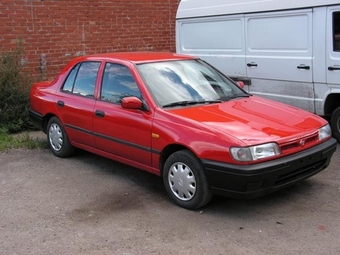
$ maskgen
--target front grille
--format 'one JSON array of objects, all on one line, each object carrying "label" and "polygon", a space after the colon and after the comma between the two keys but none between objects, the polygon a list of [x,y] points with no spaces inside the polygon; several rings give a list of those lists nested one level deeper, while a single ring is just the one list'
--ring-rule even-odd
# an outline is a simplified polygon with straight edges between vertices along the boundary
[{"label": "front grille", "polygon": [[292,143],[285,145],[281,146],[281,152],[283,152],[294,148],[298,148],[299,146],[299,144],[297,143]]},{"label": "front grille", "polygon": [[310,143],[318,140],[318,135],[317,135],[310,137],[306,139],[305,143],[308,144]]},{"label": "front grille", "polygon": [[291,150],[293,149],[306,147],[312,144],[313,143],[318,141],[318,133],[314,133],[314,134],[309,136],[298,139],[295,140],[281,145],[280,148],[282,153],[288,153],[290,149]]}]

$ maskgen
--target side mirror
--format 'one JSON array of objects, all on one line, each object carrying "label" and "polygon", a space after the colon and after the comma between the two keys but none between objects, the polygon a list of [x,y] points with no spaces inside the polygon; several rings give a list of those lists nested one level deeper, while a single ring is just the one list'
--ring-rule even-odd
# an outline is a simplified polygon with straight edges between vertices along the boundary
[{"label": "side mirror", "polygon": [[122,98],[121,102],[121,106],[124,108],[129,109],[141,109],[143,105],[142,101],[138,98],[133,96],[129,97],[126,97]]},{"label": "side mirror", "polygon": [[244,87],[244,82],[242,81],[237,81],[237,83],[236,81],[237,85],[243,89]]}]

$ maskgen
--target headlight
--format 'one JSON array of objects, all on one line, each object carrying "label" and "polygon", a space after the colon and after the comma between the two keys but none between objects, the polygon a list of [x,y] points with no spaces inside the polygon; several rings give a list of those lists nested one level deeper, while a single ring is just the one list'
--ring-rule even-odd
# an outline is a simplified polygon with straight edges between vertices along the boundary
[{"label": "headlight", "polygon": [[231,154],[234,159],[238,161],[253,161],[270,157],[281,154],[278,145],[275,143],[267,143],[269,144],[264,144],[255,146],[247,147],[232,147],[230,148]]},{"label": "headlight", "polygon": [[322,140],[328,138],[332,135],[331,133],[331,129],[329,124],[326,125],[319,129],[319,140]]}]

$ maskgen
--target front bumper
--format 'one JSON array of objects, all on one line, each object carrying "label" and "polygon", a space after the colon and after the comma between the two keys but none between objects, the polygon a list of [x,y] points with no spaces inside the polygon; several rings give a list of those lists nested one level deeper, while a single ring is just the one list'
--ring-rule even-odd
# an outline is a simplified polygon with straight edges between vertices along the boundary
[{"label": "front bumper", "polygon": [[237,165],[205,160],[201,160],[205,169],[209,183],[213,193],[236,198],[252,198],[261,196],[273,192],[307,178],[310,177],[323,170],[330,164],[330,160],[337,147],[337,141],[333,138],[330,140],[301,152],[282,158],[262,163],[251,165]]}]

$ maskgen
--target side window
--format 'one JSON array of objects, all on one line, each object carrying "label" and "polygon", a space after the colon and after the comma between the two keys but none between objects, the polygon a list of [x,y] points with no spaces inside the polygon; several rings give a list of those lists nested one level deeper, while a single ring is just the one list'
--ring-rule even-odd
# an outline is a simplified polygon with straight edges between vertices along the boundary
[{"label": "side window", "polygon": [[83,62],[80,67],[78,71],[77,77],[76,77],[73,89],[73,93],[76,94],[89,97],[94,97],[95,85],[100,65],[100,62]]},{"label": "side window", "polygon": [[119,64],[107,63],[104,72],[102,81],[101,94],[101,100],[107,101],[115,103],[120,103],[122,98],[130,96],[134,96],[140,98],[141,98],[141,94],[139,89],[128,67]]},{"label": "side window", "polygon": [[340,52],[340,12],[334,12],[333,15],[333,51]]},{"label": "side window", "polygon": [[95,86],[99,68],[100,66],[100,62],[82,62],[84,63],[77,64],[70,72],[62,88],[62,91],[88,97],[94,97]]},{"label": "side window", "polygon": [[71,93],[73,89],[74,81],[79,68],[80,64],[77,64],[77,65],[73,67],[73,68],[69,74],[62,88],[62,91]]}]

